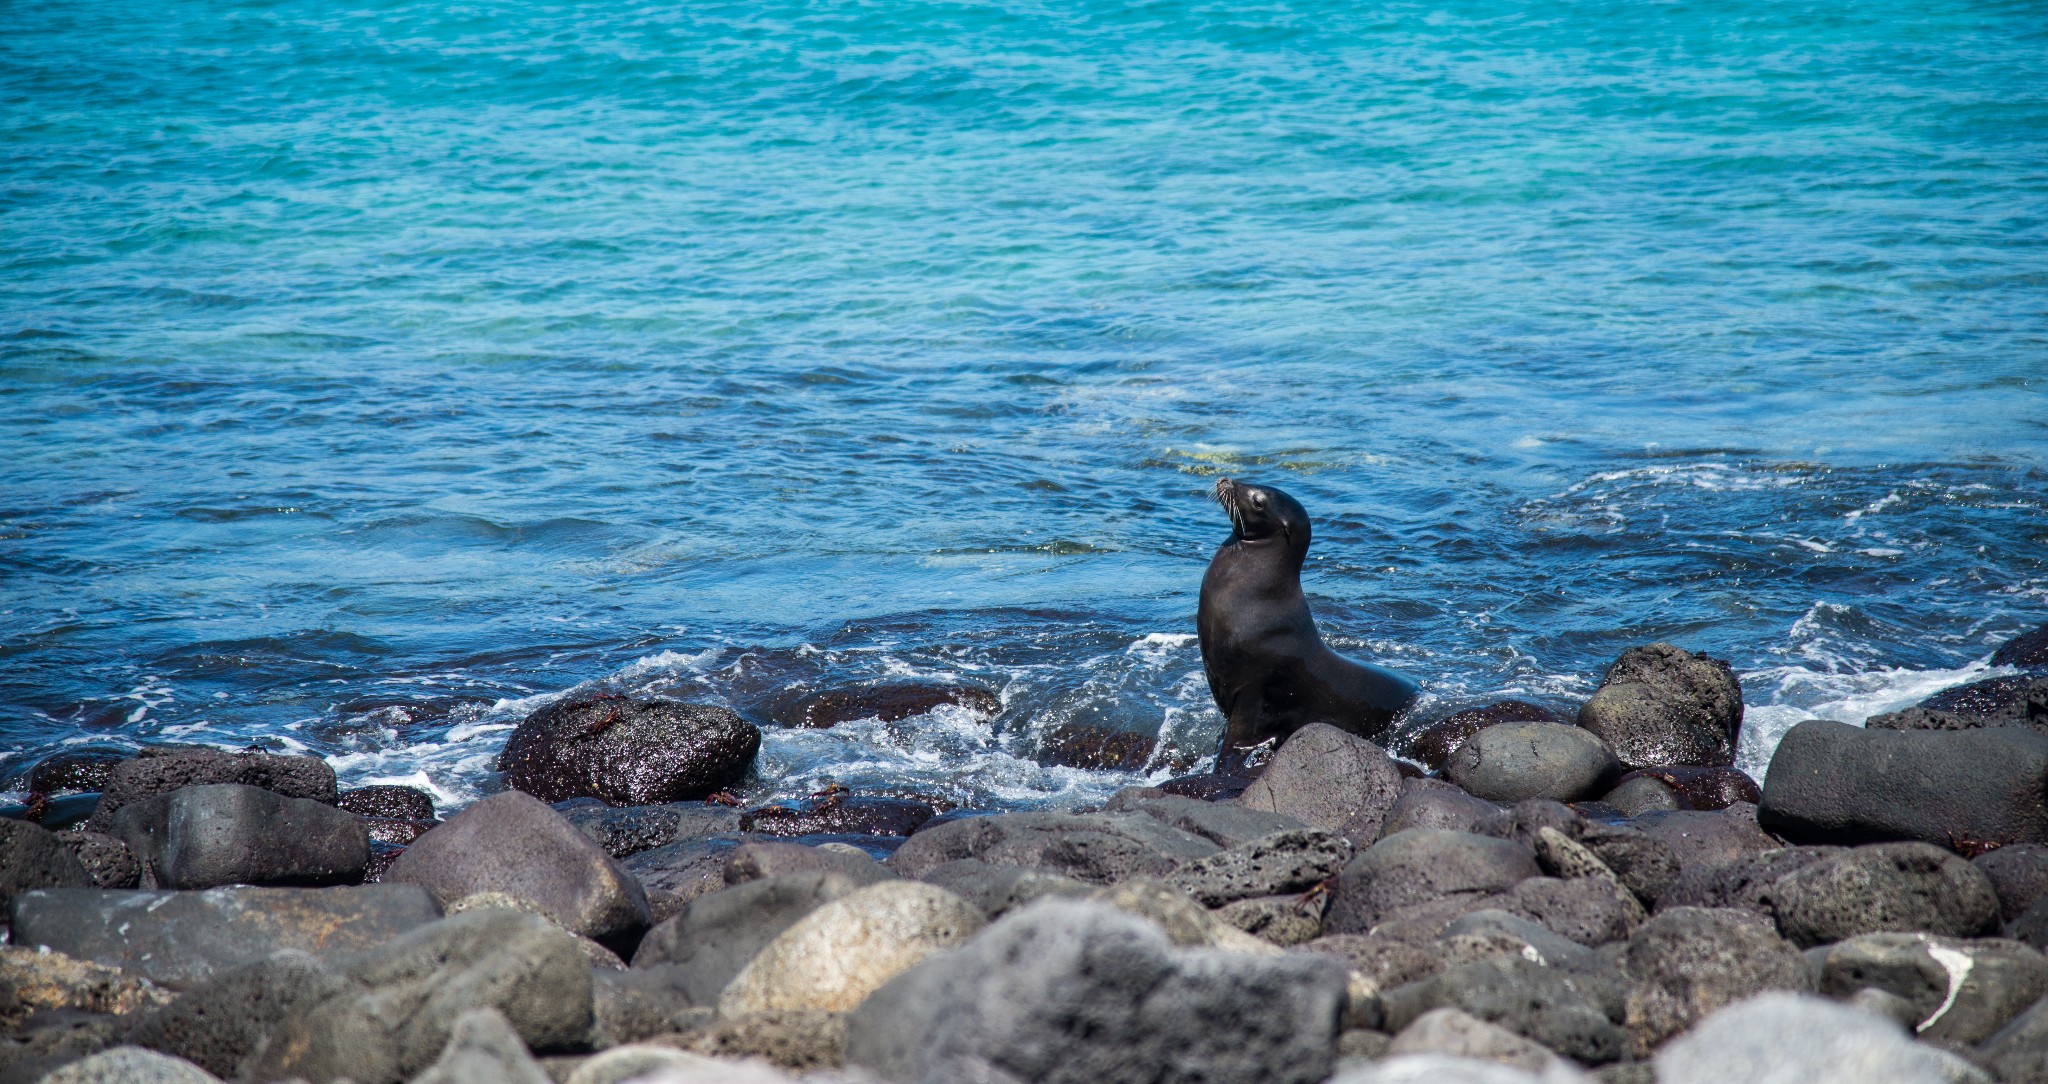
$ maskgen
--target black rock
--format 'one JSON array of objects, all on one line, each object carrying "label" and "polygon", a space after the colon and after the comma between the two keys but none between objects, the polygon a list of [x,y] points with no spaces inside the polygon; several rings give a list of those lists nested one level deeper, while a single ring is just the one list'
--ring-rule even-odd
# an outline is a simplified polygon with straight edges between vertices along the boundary
[{"label": "black rock", "polygon": [[189,787],[129,803],[119,810],[108,832],[125,842],[155,887],[198,889],[234,884],[319,886],[362,882],[369,855],[369,839],[362,820],[355,815],[312,800],[290,798],[258,787],[236,784],[209,784]]},{"label": "black rock", "polygon": [[[438,825],[439,821],[403,820],[384,818],[360,818],[374,850],[377,845],[401,849]],[[388,867],[388,863],[379,867],[379,872]]]},{"label": "black rock", "polygon": [[1798,946],[1809,947],[1875,932],[1921,932],[1963,937],[1977,936],[1996,930],[1999,903],[1989,878],[1979,869],[1951,853],[1924,843],[1874,844],[1832,854],[1776,879],[1766,898],[1781,932]]},{"label": "black rock", "polygon": [[1171,778],[1159,784],[1158,789],[1166,794],[1213,802],[1230,801],[1240,796],[1256,779],[1255,774],[1219,772]]},{"label": "black rock", "polygon": [[1300,821],[1290,816],[1242,807],[1229,802],[1211,802],[1169,794],[1149,794],[1138,788],[1127,788],[1110,799],[1103,809],[1105,813],[1132,812],[1142,813],[1170,826],[1205,838],[1221,847],[1231,847],[1283,831],[1308,827]]},{"label": "black rock", "polygon": [[1394,761],[1377,745],[1328,724],[1314,723],[1299,728],[1285,740],[1253,783],[1233,801],[1241,807],[1289,816],[1307,825],[1337,832],[1360,847],[1378,840],[1385,817],[1402,791],[1403,778]]},{"label": "black rock", "polygon": [[1708,811],[1724,809],[1740,803],[1755,805],[1761,801],[1761,789],[1756,781],[1740,770],[1726,766],[1657,766],[1636,771],[1630,776],[1651,776],[1673,789],[1689,808]]},{"label": "black rock", "polygon": [[1626,770],[1662,765],[1710,766],[1732,764],[1744,712],[1740,685],[1725,661],[1686,651],[1666,642],[1626,650],[1609,668],[1600,687],[1579,712],[1578,724],[1605,740]]},{"label": "black rock", "polygon": [[826,834],[845,834],[909,836],[936,815],[936,809],[923,803],[899,798],[844,795],[778,804],[749,810],[740,817],[741,830],[773,836],[786,837]]},{"label": "black rock", "polygon": [[417,788],[394,785],[378,785],[351,789],[339,793],[334,804],[339,808],[366,818],[420,821],[436,820],[436,808],[432,796]]},{"label": "black rock", "polygon": [[871,717],[887,724],[950,706],[962,707],[981,715],[992,715],[1001,710],[1000,696],[989,690],[972,685],[925,682],[898,682],[826,691],[800,700],[787,710],[775,710],[776,721],[785,726],[804,728],[826,728]]},{"label": "black rock", "polygon": [[1627,1025],[1638,1051],[1645,1054],[1716,1010],[1770,989],[1804,991],[1811,987],[1807,964],[1797,949],[1778,935],[1768,920],[1749,911],[1687,907],[1662,910],[1633,933],[1620,960],[1630,983],[1626,1012]]},{"label": "black rock", "polygon": [[1990,662],[1994,666],[2009,666],[2022,669],[2037,669],[2048,668],[2048,624],[2044,624],[2032,630],[2020,634],[1999,648],[1992,656]]},{"label": "black rock", "polygon": [[1780,742],[1767,773],[1759,819],[1763,826],[1797,843],[1852,843],[1910,839],[1954,847],[1972,842],[2048,842],[2048,806],[2041,797],[2048,785],[2048,737],[2024,728],[2003,728],[1963,731],[1874,731],[1826,720],[1810,720],[1793,726]]},{"label": "black rock", "polygon": [[135,1019],[129,1032],[130,1042],[188,1060],[226,1081],[243,1076],[254,1066],[245,1064],[274,1029],[296,1011],[348,992],[350,983],[312,957],[300,952],[283,952],[220,972],[196,984],[171,1004]]},{"label": "black rock", "polygon": [[1622,772],[1614,754],[1600,738],[1586,729],[1562,724],[1540,723],[1503,723],[1484,729],[1463,744],[1446,764],[1446,775],[1454,783],[1481,799],[1515,803],[1532,797],[1568,801],[1602,794]]},{"label": "black rock", "polygon": [[1917,707],[1982,721],[1985,726],[2023,726],[2048,727],[2048,676],[2033,676],[2025,674],[1984,680],[1944,690],[1922,701]]},{"label": "black rock", "polygon": [[441,918],[440,909],[426,891],[406,884],[330,888],[220,888],[197,892],[58,889],[31,892],[14,901],[13,944],[45,947],[82,960],[117,967],[173,989],[186,988],[218,972],[255,961],[282,950],[297,950],[330,961],[376,946]]},{"label": "black rock", "polygon": [[1516,842],[1473,834],[1418,829],[1399,833],[1378,842],[1350,862],[1339,875],[1323,927],[1330,933],[1365,933],[1399,909],[1452,896],[1473,897],[1475,901],[1507,890],[1525,879],[1540,875],[1532,850]]},{"label": "black rock", "polygon": [[5,908],[20,894],[34,889],[86,887],[93,884],[92,877],[55,834],[25,821],[0,819],[0,908]]},{"label": "black rock", "polygon": [[57,838],[73,855],[90,876],[92,887],[121,889],[139,887],[140,865],[134,854],[121,840],[102,833],[75,830],[57,833]]},{"label": "black rock", "polygon": [[[553,803],[552,807],[569,822],[615,858],[622,858],[676,841],[683,826],[684,805],[657,805],[616,807],[596,798],[580,797]],[[738,830],[738,815],[729,815],[730,830]]]},{"label": "black rock", "polygon": [[1621,994],[1615,983],[1597,976],[1574,975],[1520,956],[1501,955],[1447,969],[1435,975],[1383,994],[1386,1029],[1397,1032],[1431,1009],[1451,1007],[1508,1030],[1588,1065],[1621,1060],[1630,1051],[1629,1039],[1619,1024],[1623,1009]]},{"label": "black rock", "polygon": [[1523,880],[1507,891],[1486,900],[1488,907],[1523,917],[1581,945],[1595,947],[1628,938],[1646,916],[1640,902],[1618,883],[1598,877],[1555,878],[1538,877]]},{"label": "black rock", "polygon": [[888,861],[901,876],[916,878],[943,862],[975,857],[990,863],[1048,870],[1092,884],[1109,884],[1135,876],[1161,876],[1188,861],[1215,853],[1220,848],[1200,836],[1174,828],[1142,814],[1072,814],[1031,812],[1004,814],[952,821],[914,834]]},{"label": "black rock", "polygon": [[865,885],[896,878],[896,873],[865,855],[786,842],[750,842],[741,845],[733,851],[724,868],[723,877],[726,885],[735,885],[791,873],[814,871],[828,871],[841,873]]},{"label": "black rock", "polygon": [[1510,833],[1509,813],[1498,804],[1474,797],[1456,785],[1443,780],[1425,779],[1406,780],[1400,795],[1390,809],[1382,826],[1382,838],[1412,829],[1433,829],[1504,837]]},{"label": "black rock", "polygon": [[1238,900],[1303,892],[1336,875],[1351,857],[1353,848],[1346,840],[1326,830],[1306,828],[1278,832],[1181,865],[1164,879],[1207,907],[1218,907]]},{"label": "black rock", "polygon": [[513,731],[497,764],[510,785],[548,802],[590,796],[620,805],[643,805],[702,798],[740,782],[752,768],[761,732],[728,709],[710,705],[613,697],[559,702],[534,712]]},{"label": "black rock", "polygon": [[722,990],[769,942],[817,908],[864,888],[868,883],[837,872],[815,871],[789,874],[744,883],[691,900],[680,913],[652,929],[641,942],[632,960],[635,969],[669,965],[679,968],[677,985],[695,1005],[715,1005]]},{"label": "black rock", "polygon": [[627,950],[652,922],[643,886],[598,846],[551,809],[527,793],[508,791],[479,801],[415,841],[382,875],[383,884],[420,884],[445,905],[475,893],[497,892],[530,902],[565,929],[611,947]]},{"label": "black rock", "polygon": [[27,783],[28,790],[48,794],[75,792],[100,792],[106,788],[117,765],[135,755],[125,751],[107,750],[103,751],[81,751],[57,754],[38,762],[31,770]]},{"label": "black rock", "polygon": [[1067,723],[1052,727],[1042,736],[1034,758],[1040,765],[1102,770],[1136,771],[1144,768],[1157,749],[1157,739],[1151,735],[1105,727]]},{"label": "black rock", "polygon": [[318,757],[180,748],[148,751],[114,766],[87,828],[105,833],[113,824],[114,815],[126,804],[192,786],[215,784],[239,784],[261,788],[291,798],[302,798],[331,805],[338,799],[334,770]]},{"label": "black rock", "polygon": [[1402,754],[1432,770],[1440,770],[1461,745],[1484,728],[1502,723],[1519,722],[1541,722],[1568,723],[1573,721],[1550,709],[1523,701],[1509,699],[1457,712],[1433,723],[1416,733],[1400,746]]},{"label": "black rock", "polygon": [[2010,923],[2048,893],[2048,844],[2013,844],[1988,851],[1972,859],[1972,863],[1989,877],[1999,898],[2001,920]]},{"label": "black rock", "polygon": [[1312,1084],[1329,1076],[1346,995],[1343,969],[1329,959],[1306,954],[1274,957],[1175,950],[1153,924],[1102,905],[1076,901],[1045,901],[1004,918],[965,946],[929,959],[891,981],[864,1002],[850,1019],[847,1062],[889,1080],[1017,1080],[1057,1084]]},{"label": "black rock", "polygon": [[647,895],[651,921],[658,924],[674,916],[691,900],[726,887],[725,870],[734,851],[741,843],[741,836],[731,835],[695,837],[635,854],[624,860],[624,866],[642,885]]}]

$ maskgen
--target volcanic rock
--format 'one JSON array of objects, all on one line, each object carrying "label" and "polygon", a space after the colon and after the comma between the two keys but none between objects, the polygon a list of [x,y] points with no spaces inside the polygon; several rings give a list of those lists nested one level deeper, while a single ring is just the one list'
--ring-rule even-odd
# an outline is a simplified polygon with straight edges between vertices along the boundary
[{"label": "volcanic rock", "polygon": [[1381,826],[1402,790],[1402,776],[1394,761],[1379,746],[1328,724],[1313,723],[1296,730],[1279,748],[1256,780],[1233,801],[1241,807],[1289,816],[1309,826],[1337,832],[1358,846],[1369,845],[1380,836]]},{"label": "volcanic rock", "polygon": [[1011,865],[1055,872],[1091,884],[1113,883],[1133,876],[1166,874],[1185,862],[1215,853],[1219,848],[1207,839],[1169,826],[1142,814],[1074,814],[1029,812],[953,820],[918,832],[893,854],[887,864],[901,875],[916,878],[943,862],[975,857],[996,865]]},{"label": "volcanic rock", "polygon": [[209,784],[188,787],[128,803],[117,812],[109,831],[125,843],[155,886],[176,889],[201,889],[233,884],[313,886],[360,883],[369,858],[369,839],[361,817],[313,800],[292,798],[243,784]]},{"label": "volcanic rock", "polygon": [[1772,991],[1721,1009],[1659,1051],[1655,1059],[1657,1084],[1729,1084],[1734,1081],[1775,1084],[1989,1084],[1989,1078],[1964,1060],[1935,1047],[1911,1041],[1897,1024],[1871,1014],[1808,995]]},{"label": "volcanic rock", "polygon": [[886,982],[935,953],[950,948],[979,931],[986,921],[980,908],[936,886],[909,881],[894,881],[870,886],[821,906],[778,935],[729,983],[719,999],[719,1014],[730,1017],[762,1012],[804,1010],[850,1012]]},{"label": "volcanic rock", "polygon": [[2048,957],[2017,942],[1997,939],[1967,940],[1910,933],[1880,933],[1857,936],[1824,949],[1816,987],[1820,994],[1846,999],[1865,988],[1880,989],[1901,999],[1911,1007],[1909,1024],[1926,1040],[1972,1046],[1987,1039],[2048,992]]},{"label": "volcanic rock", "polygon": [[1875,932],[1924,932],[1963,937],[1979,936],[1996,928],[1999,902],[1988,876],[1967,861],[1922,842],[1871,845],[1829,855],[1777,878],[1765,898],[1785,936],[1805,948]]},{"label": "volcanic rock", "polygon": [[0,818],[0,912],[9,907],[16,896],[35,889],[84,887],[93,885],[93,878],[55,834],[29,822]]},{"label": "volcanic rock", "polygon": [[1811,987],[1807,965],[1797,949],[1778,935],[1768,920],[1747,911],[1683,907],[1660,911],[1631,936],[1621,964],[1631,983],[1626,1004],[1627,1026],[1638,1050],[1648,1052],[1716,1010],[1767,990],[1805,991]]},{"label": "volcanic rock", "polygon": [[378,785],[357,788],[339,793],[334,803],[337,808],[368,818],[419,821],[432,821],[437,818],[434,797],[415,787],[392,785]]},{"label": "volcanic rock", "polygon": [[1604,792],[1621,772],[1613,753],[1599,737],[1587,730],[1559,723],[1503,723],[1482,730],[1460,746],[1445,766],[1449,779],[1478,798],[1510,803],[1536,797],[1565,801],[1588,797]]},{"label": "volcanic rock", "polygon": [[192,786],[215,784],[239,784],[257,787],[291,798],[301,798],[332,805],[338,797],[333,769],[318,757],[277,755],[179,747],[167,750],[148,750],[113,767],[96,809],[85,826],[92,831],[108,832],[115,814],[126,804]]},{"label": "volcanic rock", "polygon": [[1732,763],[1743,717],[1742,689],[1726,662],[1660,642],[1627,650],[1610,666],[1599,689],[1581,709],[1578,724],[1604,740],[1627,771],[1662,765],[1724,765]]},{"label": "volcanic rock", "polygon": [[866,888],[865,884],[838,872],[815,871],[787,874],[749,882],[697,898],[684,907],[679,914],[651,930],[641,942],[632,960],[636,968],[673,964],[681,969],[680,986],[696,1005],[715,1004],[724,988],[759,952],[802,918],[828,903]]},{"label": "volcanic rock", "polygon": [[513,731],[498,762],[510,785],[547,802],[587,796],[622,805],[643,805],[702,798],[740,782],[751,768],[760,740],[760,731],[728,709],[710,705],[616,697],[554,703],[533,713]]},{"label": "volcanic rock", "polygon": [[1462,744],[1481,730],[1500,723],[1523,722],[1568,723],[1572,721],[1550,709],[1523,701],[1509,699],[1457,712],[1429,725],[1407,740],[1400,749],[1404,755],[1434,771],[1441,769]]},{"label": "volcanic rock", "polygon": [[1828,843],[1916,840],[1950,846],[1969,840],[2007,843],[2048,841],[2048,804],[2040,799],[2048,785],[2048,737],[2020,727],[1959,731],[1874,731],[1826,720],[1810,720],[1794,726],[1782,739],[1767,774],[1759,817],[1764,826],[1797,842]]},{"label": "volcanic rock", "polygon": [[993,715],[1002,708],[998,694],[973,685],[926,682],[898,682],[826,691],[802,700],[787,714],[778,713],[781,725],[802,728],[826,728],[871,717],[887,724],[950,706],[959,706],[980,715]]},{"label": "volcanic rock", "polygon": [[1401,908],[1454,896],[1483,897],[1508,890],[1523,880],[1540,875],[1532,851],[1516,842],[1462,833],[1416,829],[1385,838],[1352,860],[1339,875],[1325,919],[1325,929],[1337,933],[1364,933]]}]

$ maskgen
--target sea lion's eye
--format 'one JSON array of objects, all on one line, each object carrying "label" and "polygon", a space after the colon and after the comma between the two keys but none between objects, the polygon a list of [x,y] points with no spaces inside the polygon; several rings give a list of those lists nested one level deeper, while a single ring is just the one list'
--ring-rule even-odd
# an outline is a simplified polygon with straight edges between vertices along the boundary
[{"label": "sea lion's eye", "polygon": [[1263,494],[1255,492],[1251,496],[1251,503],[1258,508],[1262,508],[1266,505],[1266,500]]}]

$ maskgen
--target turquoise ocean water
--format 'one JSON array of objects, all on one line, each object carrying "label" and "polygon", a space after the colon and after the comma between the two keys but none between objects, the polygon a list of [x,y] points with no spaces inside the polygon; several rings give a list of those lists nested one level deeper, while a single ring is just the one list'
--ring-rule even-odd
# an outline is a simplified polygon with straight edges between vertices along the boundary
[{"label": "turquoise ocean water", "polygon": [[1047,727],[1076,720],[1162,735],[1166,760],[1206,754],[1218,733],[1192,637],[1196,586],[1226,522],[1202,494],[1218,473],[1282,485],[1318,517],[1307,586],[1330,639],[1423,679],[1435,711],[1500,693],[1573,706],[1622,647],[1664,637],[1732,659],[1751,703],[1743,763],[1760,771],[1778,731],[1811,713],[1856,719],[1974,674],[1997,641],[2048,616],[2048,25],[2036,1],[1337,3],[376,3],[84,1],[0,9],[0,791],[54,750],[172,740],[318,751],[350,782],[413,780],[458,803],[499,785],[489,766],[511,723],[552,695],[595,687],[711,698],[751,711],[772,691],[904,676],[959,677],[1002,691],[1002,716],[769,735],[753,796],[902,781],[974,805],[1086,802],[1134,777],[1037,766],[1030,756]]}]

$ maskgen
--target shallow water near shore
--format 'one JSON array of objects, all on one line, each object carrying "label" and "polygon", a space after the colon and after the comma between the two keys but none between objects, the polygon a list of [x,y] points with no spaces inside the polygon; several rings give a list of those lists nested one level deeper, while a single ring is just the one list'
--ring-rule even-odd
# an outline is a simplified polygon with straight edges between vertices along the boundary
[{"label": "shallow water near shore", "polygon": [[[1003,712],[768,733],[751,798],[804,794],[828,781],[979,806],[1075,805],[1202,762],[1219,733],[1192,632],[1199,576],[1228,524],[1203,494],[1219,474],[1285,487],[1316,517],[1306,588],[1330,641],[1420,678],[1432,713],[1504,694],[1574,709],[1622,648],[1662,638],[1732,660],[1750,705],[1740,762],[1759,776],[1779,733],[1809,714],[1857,720],[1978,675],[2001,640],[2048,617],[2048,170],[2047,27],[2034,3],[1410,4],[574,4],[514,12],[401,0],[361,6],[88,3],[0,9],[0,791],[56,750],[175,740],[318,752],[350,783],[412,781],[459,805],[501,785],[490,767],[511,725],[553,695],[599,689],[717,700],[751,712],[777,691],[913,677],[971,681],[1001,693]],[[1159,734],[1162,750],[1145,773],[1040,767],[1037,738],[1069,721]]]}]

